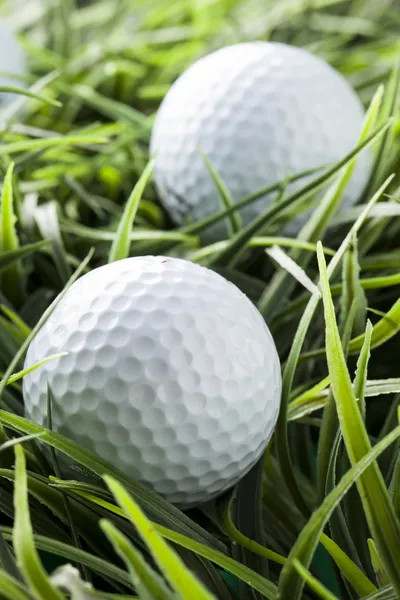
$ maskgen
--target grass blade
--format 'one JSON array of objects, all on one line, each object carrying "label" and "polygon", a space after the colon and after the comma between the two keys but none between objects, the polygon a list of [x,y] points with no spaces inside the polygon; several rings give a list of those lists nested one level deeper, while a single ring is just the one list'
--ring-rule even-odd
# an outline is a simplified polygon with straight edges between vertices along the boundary
[{"label": "grass blade", "polygon": [[[202,157],[217,189],[223,208],[229,209],[234,207],[234,202],[229,190],[223,180],[214,168],[210,160],[204,152],[200,150]],[[240,215],[237,211],[234,211],[225,219],[228,227],[228,232],[229,238],[239,232],[242,226]]]},{"label": "grass blade", "polygon": [[147,518],[121,484],[109,476],[105,476],[105,480],[110,490],[129,519],[136,528],[151,552],[155,561],[172,587],[182,598],[182,600],[190,600],[194,597],[199,600],[212,600],[213,596],[207,591],[201,582],[194,577],[184,564],[180,558],[157,533],[152,523]]},{"label": "grass blade", "polygon": [[16,565],[15,559],[10,550],[3,536],[0,531],[0,564],[3,569],[12,577],[18,581],[22,583],[22,578],[20,573]]},{"label": "grass blade", "polygon": [[6,572],[0,568],[0,588],[2,596],[7,600],[31,600],[31,596],[25,588],[14,578]]},{"label": "grass blade", "polygon": [[[313,316],[320,300],[320,296],[312,294],[299,323],[282,376],[282,388],[281,407],[275,433],[275,439],[278,457],[281,467],[282,475],[294,501],[303,515],[309,515],[309,508],[299,488],[293,468],[289,447],[287,425],[287,419],[290,394],[302,347]],[[328,267],[329,278],[333,275],[351,242],[352,237],[361,227],[369,211],[378,200],[393,178],[391,176],[376,193],[367,205],[343,241]]]},{"label": "grass blade", "polygon": [[47,600],[51,598],[55,600],[64,600],[64,596],[51,584],[44,569],[43,568],[34,544],[32,526],[30,520],[28,499],[27,478],[24,453],[21,446],[16,446],[15,450],[16,460],[15,468],[16,472],[14,497],[15,519],[13,534],[13,544],[18,564],[27,582],[37,598],[41,600]]},{"label": "grass blade", "polygon": [[305,568],[309,567],[321,534],[332,513],[353,484],[373,465],[379,455],[395,441],[400,435],[400,426],[397,426],[354,465],[341,479],[337,485],[325,498],[323,502],[315,511],[298,537],[283,567],[279,582],[279,600],[300,600],[304,582],[298,575],[294,567],[294,560],[299,560]]},{"label": "grass blade", "polygon": [[84,271],[90,260],[94,251],[90,251],[86,258],[82,262],[71,277],[68,283],[62,292],[58,296],[42,316],[37,324],[25,340],[9,365],[0,383],[0,399],[7,384],[8,379],[11,375],[15,367],[23,356],[32,340],[44,322],[45,322],[69,288]]},{"label": "grass blade", "polygon": [[17,261],[39,251],[49,243],[47,239],[39,242],[25,245],[8,251],[1,250],[0,255],[0,274],[3,274],[6,269],[12,265]]},{"label": "grass blade", "polygon": [[[317,253],[321,279],[320,285],[323,298],[326,327],[326,347],[328,366],[331,377],[331,387],[335,398],[339,420],[343,437],[351,463],[355,464],[370,451],[371,447],[369,440],[357,402],[346,364],[336,322],[336,318],[329,287],[329,280],[322,248],[319,243]],[[367,520],[387,572],[393,586],[400,594],[400,526],[383,479],[378,466],[374,463],[357,482]]]},{"label": "grass blade", "polygon": [[69,353],[63,352],[58,354],[52,355],[44,358],[32,365],[10,376],[7,381],[7,386],[21,379],[26,375],[35,370],[44,364],[50,361],[67,355]]},{"label": "grass blade", "polygon": [[306,569],[302,565],[298,560],[294,560],[294,566],[300,575],[309,586],[318,596],[324,600],[340,600],[335,596],[322,584]]},{"label": "grass blade", "polygon": [[103,520],[100,525],[102,529],[113,545],[115,550],[125,562],[131,577],[133,585],[143,599],[156,600],[174,600],[175,594],[167,587],[165,583],[159,576],[147,563],[142,556],[131,543],[129,539],[122,533],[109,521]]},{"label": "grass blade", "polygon": [[110,251],[108,261],[109,263],[129,257],[130,239],[131,231],[135,216],[144,190],[149,180],[153,170],[154,164],[154,158],[148,164],[139,180],[133,190],[128,200],[122,216],[113,242]]},{"label": "grass blade", "polygon": [[[19,248],[19,241],[16,228],[16,222],[17,218],[14,210],[13,187],[13,177],[14,163],[11,163],[7,170],[4,182],[1,201],[0,220],[0,250],[3,252],[16,252]],[[16,306],[20,306],[24,299],[25,295],[25,289],[23,273],[19,261],[9,266],[3,273],[1,279],[2,290],[12,303]]]},{"label": "grass blade", "polygon": [[[132,584],[129,575],[123,570],[117,567],[108,561],[92,555],[85,551],[77,549],[72,546],[54,539],[35,534],[33,537],[35,545],[38,549],[63,558],[69,561],[84,565],[97,573],[108,577],[132,589]],[[0,531],[7,541],[12,539],[12,534],[9,528],[5,527],[0,527]]]}]

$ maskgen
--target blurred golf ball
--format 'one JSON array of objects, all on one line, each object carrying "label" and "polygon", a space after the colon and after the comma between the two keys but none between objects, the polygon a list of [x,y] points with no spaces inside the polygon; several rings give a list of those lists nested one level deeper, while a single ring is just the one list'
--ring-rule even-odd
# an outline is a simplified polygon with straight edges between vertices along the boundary
[{"label": "blurred golf ball", "polygon": [[55,395],[52,410],[53,429],[95,452],[132,477],[150,486],[173,503],[185,507],[206,501],[235,484],[258,460],[272,435],[279,409],[281,387],[280,364],[273,339],[261,315],[250,301],[239,289],[211,270],[181,259],[148,256],[122,260],[96,269],[82,277],[68,290],[29,347],[25,366],[29,367],[47,356],[63,352],[69,354],[42,365],[24,378],[23,391],[27,416],[42,425],[47,425],[47,384]]},{"label": "blurred golf ball", "polygon": [[[27,69],[25,55],[21,46],[15,34],[10,27],[5,21],[0,20],[0,86],[7,86],[22,87],[23,85],[18,77],[26,75]],[[0,92],[0,108],[7,104],[16,98],[15,94],[4,92]],[[7,77],[8,73],[11,77]]]},{"label": "blurred golf ball", "polygon": [[[361,130],[364,113],[360,100],[345,78],[324,61],[302,49],[278,43],[256,41],[225,47],[197,61],[174,83],[162,102],[153,127],[150,150],[157,153],[154,177],[163,204],[175,223],[180,225],[189,220],[197,221],[221,208],[220,197],[199,149],[204,152],[229,189],[234,201],[301,172],[337,162],[356,146]],[[363,153],[345,194],[343,206],[352,205],[358,200],[368,179],[370,168],[369,151]],[[245,225],[260,214],[276,195],[270,195],[240,210]],[[224,222],[206,230],[209,241],[227,236]],[[290,228],[292,233],[297,233],[310,213],[298,216]],[[305,185],[306,179],[301,179],[289,186],[287,192],[292,192]]]}]

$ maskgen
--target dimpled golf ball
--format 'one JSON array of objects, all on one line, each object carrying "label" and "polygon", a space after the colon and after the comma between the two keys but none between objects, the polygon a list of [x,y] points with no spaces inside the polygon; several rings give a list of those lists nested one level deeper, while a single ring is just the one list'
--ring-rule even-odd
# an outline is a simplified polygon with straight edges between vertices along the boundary
[{"label": "dimpled golf ball", "polygon": [[[8,85],[18,87],[22,87],[21,83],[17,78],[22,77],[27,74],[27,69],[25,55],[14,33],[6,22],[0,20],[0,85],[4,86]],[[7,92],[0,92],[0,109],[13,100],[18,96]],[[16,77],[7,77],[8,74]]]},{"label": "dimpled golf ball", "polygon": [[[360,100],[345,78],[324,61],[302,49],[279,43],[257,41],[237,44],[220,49],[200,59],[178,78],[164,98],[156,117],[151,137],[150,152],[156,155],[154,178],[162,203],[178,226],[188,221],[197,221],[221,209],[219,195],[204,159],[205,154],[228,188],[234,201],[307,170],[334,164],[355,148],[360,134],[364,113]],[[343,206],[349,206],[358,200],[368,179],[370,168],[370,157],[368,151],[361,156],[343,200]],[[277,195],[270,195],[240,210],[244,224],[248,223],[260,214]],[[227,232],[224,222],[207,229],[209,241],[225,237]],[[297,216],[290,228],[296,234],[310,214]],[[286,188],[289,194],[304,185],[308,180],[300,179]]]},{"label": "dimpled golf ball", "polygon": [[63,352],[68,354],[45,363],[24,377],[23,390],[27,416],[42,425],[47,425],[47,390],[49,385],[53,395],[52,414],[53,429],[95,452],[133,478],[151,487],[170,501],[182,507],[189,507],[208,500],[234,485],[258,460],[271,437],[279,411],[281,387],[280,365],[273,339],[262,317],[250,300],[235,286],[213,271],[181,259],[147,256],[122,260],[96,269],[82,277],[71,286],[33,340],[28,350],[25,367],[29,367],[48,356]]}]

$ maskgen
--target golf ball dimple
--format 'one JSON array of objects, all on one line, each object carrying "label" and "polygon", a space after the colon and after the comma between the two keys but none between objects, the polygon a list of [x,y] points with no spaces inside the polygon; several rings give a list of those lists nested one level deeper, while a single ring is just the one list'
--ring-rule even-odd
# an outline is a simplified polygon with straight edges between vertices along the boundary
[{"label": "golf ball dimple", "polygon": [[[356,146],[361,130],[364,113],[360,100],[345,78],[324,61],[302,49],[279,43],[257,41],[228,46],[201,58],[177,79],[161,103],[152,132],[150,150],[156,157],[154,176],[161,200],[173,220],[180,226],[188,220],[196,221],[221,209],[219,195],[201,152],[205,154],[228,188],[234,201],[307,170],[331,165],[341,159]],[[358,200],[368,180],[370,169],[370,153],[364,150],[344,195],[343,206],[349,206]],[[265,197],[241,209],[240,213],[245,225],[266,209],[267,202]],[[207,229],[205,236],[209,241],[226,237],[226,225],[220,222]],[[302,213],[289,227],[290,233],[296,233],[307,219],[308,213]],[[307,180],[303,178],[287,187],[288,194],[304,185]],[[268,195],[268,203],[276,196]]]},{"label": "golf ball dimple", "polygon": [[281,388],[280,364],[273,339],[262,317],[250,300],[235,286],[213,271],[182,259],[147,256],[122,260],[96,269],[81,278],[71,286],[33,340],[27,352],[26,368],[46,357],[62,352],[69,353],[45,363],[24,377],[23,392],[27,416],[43,425],[47,426],[47,391],[49,385],[53,396],[52,428],[93,451],[133,478],[151,487],[173,503],[185,508],[208,500],[234,485],[258,460],[272,435],[279,411]]},{"label": "golf ball dimple", "polygon": [[[0,19],[0,86],[7,86],[22,87],[23,85],[18,79],[18,77],[24,77],[27,73],[26,59],[22,48],[15,34],[7,23]],[[0,108],[15,99],[17,95],[7,92],[0,92]],[[17,77],[7,77],[8,74]]]}]

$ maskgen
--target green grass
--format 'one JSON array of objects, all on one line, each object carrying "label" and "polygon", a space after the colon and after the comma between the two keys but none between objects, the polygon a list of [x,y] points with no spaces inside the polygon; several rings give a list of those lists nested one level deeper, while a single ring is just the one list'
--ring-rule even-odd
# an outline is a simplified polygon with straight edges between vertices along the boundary
[{"label": "green grass", "polygon": [[[397,0],[162,0],[37,1],[2,0],[0,11],[19,31],[30,60],[29,89],[1,112],[0,301],[0,597],[13,600],[91,599],[206,600],[394,599],[400,597],[400,464],[399,455],[400,205],[399,18]],[[21,386],[24,354],[30,342],[55,305],[51,302],[88,269],[128,256],[158,253],[181,256],[211,267],[239,286],[261,310],[273,334],[281,358],[283,378],[282,408],[276,432],[263,459],[232,492],[206,506],[184,513],[71,440],[24,419]],[[156,198],[148,147],[154,114],[172,82],[196,58],[219,47],[248,39],[267,39],[303,46],[326,59],[352,82],[368,110],[358,148],[328,173],[315,172],[298,194],[286,197],[247,227],[243,227],[225,184],[208,164],[221,198],[221,210],[206,220],[173,230]],[[361,146],[371,145],[376,159],[369,184],[359,206],[338,216],[334,215]],[[329,175],[330,188],[297,239],[281,237],[272,220],[288,218],[287,207],[299,212],[310,193],[325,187]],[[63,481],[57,469],[56,449],[98,476],[95,483]],[[226,218],[230,238],[204,247],[199,234],[209,223]],[[44,443],[54,449],[51,466],[40,448]],[[328,562],[320,562],[322,547]],[[242,199],[245,205],[258,196]],[[257,262],[247,259],[257,252]]]}]

